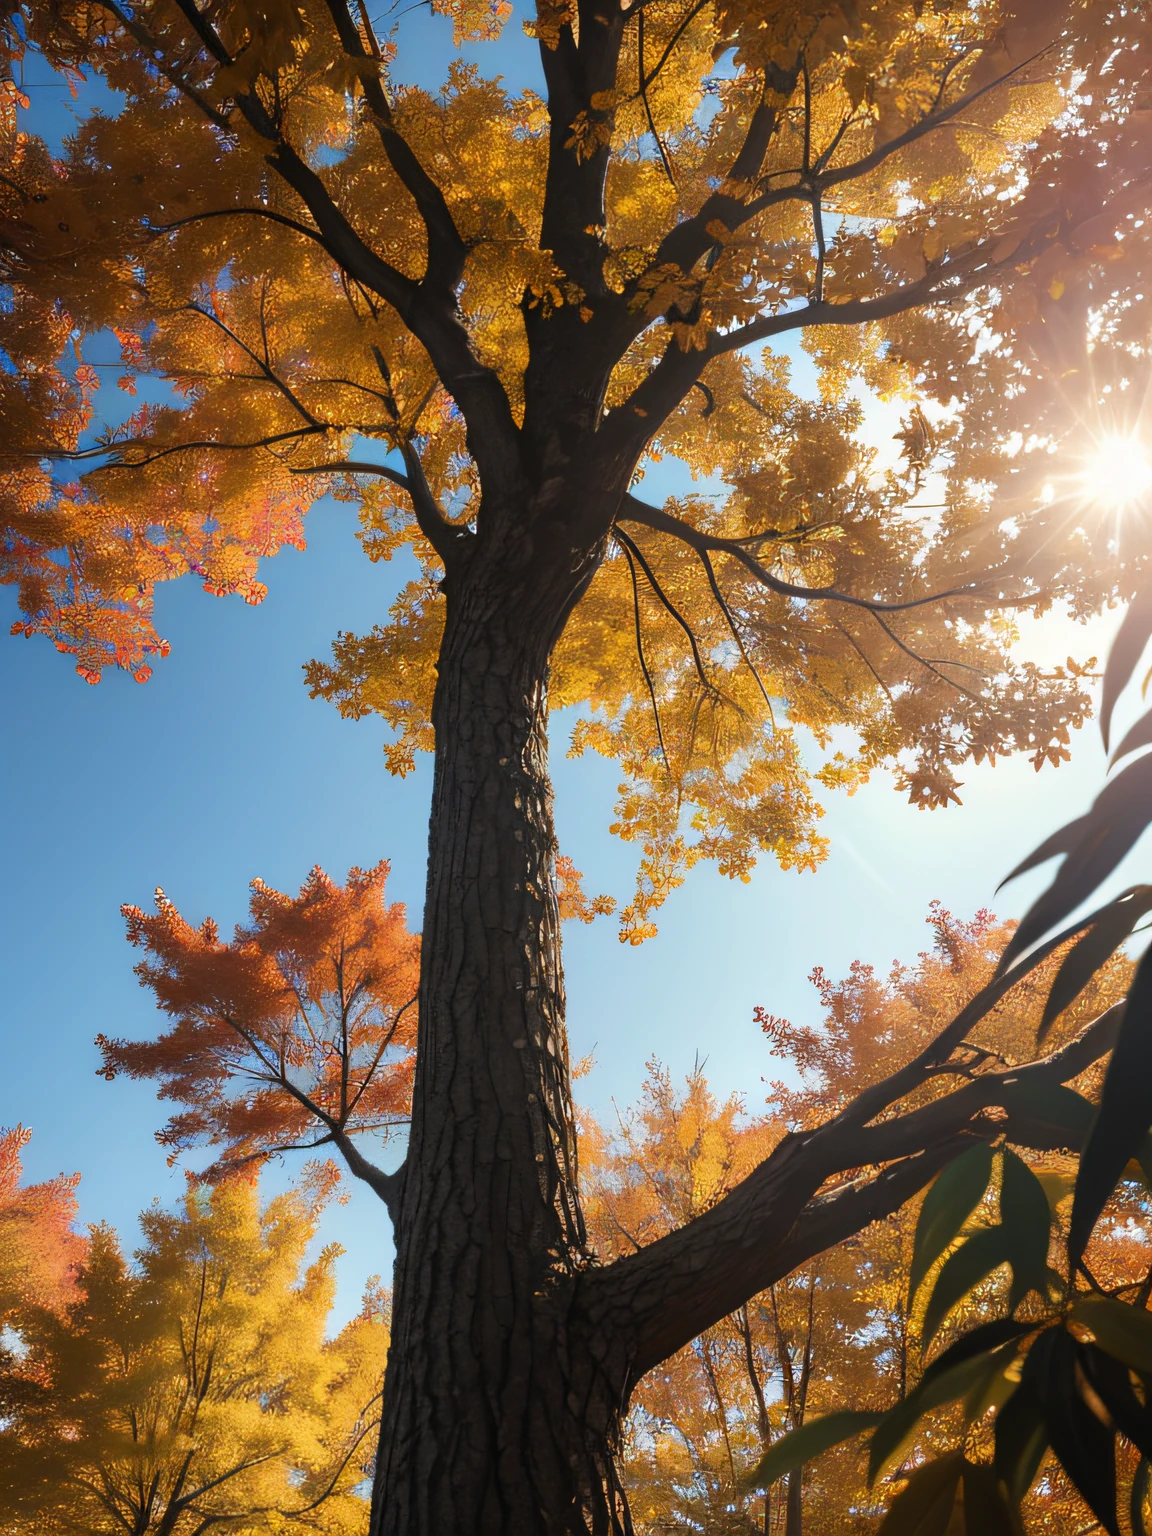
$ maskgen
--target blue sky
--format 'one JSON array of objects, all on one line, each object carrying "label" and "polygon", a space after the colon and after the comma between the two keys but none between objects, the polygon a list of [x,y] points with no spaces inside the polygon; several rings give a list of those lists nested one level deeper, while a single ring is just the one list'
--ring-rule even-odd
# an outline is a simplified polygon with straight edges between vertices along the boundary
[{"label": "blue sky", "polygon": [[[148,1035],[160,1020],[134,979],[119,904],[147,904],[159,883],[190,918],[213,914],[225,928],[243,916],[251,877],[294,890],[315,862],[341,878],[349,865],[392,859],[391,891],[419,925],[431,763],[401,782],[384,772],[382,722],[343,722],[328,704],[307,699],[300,666],[325,652],[338,629],[364,630],[383,615],[401,572],[367,562],[355,539],[355,508],[326,499],[309,515],[307,552],[286,551],[261,568],[270,593],[260,608],[207,596],[191,578],[159,589],[156,625],[173,646],[146,686],[114,673],[93,689],[44,641],[0,638],[0,694],[6,725],[0,775],[7,820],[0,899],[0,1027],[5,1045],[0,1122],[34,1127],[26,1163],[33,1178],[79,1169],[82,1219],[112,1221],[131,1240],[136,1213],[152,1199],[175,1200],[184,1185],[152,1138],[165,1113],[147,1086],[97,1079],[94,1035]],[[765,863],[746,886],[699,867],[659,915],[660,935],[637,950],[619,944],[613,919],[567,929],[567,971],[573,1056],[595,1050],[596,1069],[577,1086],[582,1100],[605,1116],[634,1099],[652,1054],[683,1075],[700,1055],[717,1090],[743,1092],[753,1111],[763,1097],[762,1078],[779,1074],[752,1021],[753,1006],[809,1022],[819,1016],[808,974],[816,964],[838,977],[856,957],[885,966],[925,948],[927,903],[935,897],[963,916],[984,905],[1015,916],[1044,881],[1039,874],[995,897],[996,880],[1060,821],[1083,810],[1100,785],[1105,765],[1094,725],[1074,740],[1072,764],[1036,774],[1023,759],[965,772],[964,805],[929,814],[906,806],[883,774],[853,797],[826,796],[832,855],[816,874],[784,873]],[[552,729],[560,845],[585,873],[587,889],[627,895],[635,854],[607,834],[619,774],[609,762],[565,759],[566,721]],[[387,1221],[374,1197],[357,1189],[348,1205],[328,1212],[324,1237],[342,1242],[340,1312],[353,1311],[364,1278],[390,1262]],[[1115,613],[1085,629],[1057,616],[1026,626],[1027,651],[1045,662],[1105,652]],[[411,22],[420,83],[437,84],[447,28],[419,13]],[[32,69],[33,121],[55,138],[69,123],[68,95]],[[497,65],[511,75],[535,68],[531,45],[513,31]],[[675,489],[678,470],[665,463],[648,478],[647,494]],[[867,428],[879,444],[890,439],[893,413],[874,408]],[[0,588],[2,630],[16,614],[13,592]]]}]

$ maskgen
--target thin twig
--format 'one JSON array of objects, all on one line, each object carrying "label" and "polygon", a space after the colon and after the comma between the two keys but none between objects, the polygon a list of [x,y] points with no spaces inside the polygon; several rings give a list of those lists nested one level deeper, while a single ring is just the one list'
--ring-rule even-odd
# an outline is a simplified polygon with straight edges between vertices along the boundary
[{"label": "thin twig", "polygon": [[638,584],[632,554],[627,544],[621,543],[620,547],[628,564],[631,580],[633,596],[636,646],[640,665],[652,704],[658,741],[666,769],[671,774],[671,768],[663,736],[659,711],[654,686],[644,653]]}]

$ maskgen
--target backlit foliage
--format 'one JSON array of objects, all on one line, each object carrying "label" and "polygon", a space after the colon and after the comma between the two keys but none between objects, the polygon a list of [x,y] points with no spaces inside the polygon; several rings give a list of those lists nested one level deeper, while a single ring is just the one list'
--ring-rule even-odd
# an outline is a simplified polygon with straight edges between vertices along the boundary
[{"label": "backlit foliage", "polygon": [[31,1137],[31,1131],[21,1126],[0,1130],[0,1329],[4,1326],[16,1307],[31,1304],[47,1308],[60,1307],[72,1296],[76,1267],[83,1253],[83,1242],[71,1229],[77,1213],[76,1186],[80,1176],[62,1176],[37,1184],[23,1184],[22,1152]]},{"label": "backlit foliage", "polygon": [[[639,1531],[703,1530],[745,1536],[765,1531],[765,1497],[747,1487],[747,1472],[779,1436],[812,1418],[842,1409],[885,1410],[918,1380],[922,1369],[921,1330],[925,1292],[910,1315],[906,1298],[919,1200],[803,1266],[679,1352],[639,1383],[628,1423],[624,1470]],[[765,1112],[748,1115],[741,1100],[717,1101],[699,1067],[677,1092],[665,1070],[653,1062],[641,1100],[612,1134],[585,1115],[581,1145],[590,1229],[603,1258],[630,1251],[682,1225],[718,1200],[787,1134],[817,1125],[912,1055],[986,983],[1013,928],[984,912],[964,923],[935,903],[930,915],[934,944],[914,965],[896,964],[886,977],[860,961],[836,984],[816,970],[822,1015],[817,1026],[798,1026],[757,1010],[771,1050],[793,1068],[793,1081],[772,1083]],[[800,1503],[790,1511],[788,1479],[770,1488],[767,1513],[771,1531],[792,1536],[872,1531],[900,1485],[898,1476],[870,1490],[859,1442],[826,1453],[804,1469]],[[1147,1193],[1130,1184],[1119,1191],[1088,1255],[1091,1270],[1105,1288],[1139,1282],[1147,1270]],[[1031,1047],[1058,958],[1024,979],[982,1027],[971,1064],[1032,1059]],[[1027,1529],[1073,1536],[1084,1526],[1085,1510],[1051,1459],[1025,1506]],[[1057,1045],[1124,995],[1132,964],[1117,957],[1097,974],[1057,1025]],[[998,1308],[996,1285],[990,1280],[953,1313],[940,1338],[945,1345]],[[956,1412],[945,1408],[907,1448],[907,1467],[955,1441]],[[1028,1153],[1027,1158],[1063,1202],[1077,1167],[1071,1155]],[[1098,1066],[1078,1084],[1086,1092],[1098,1091]]]},{"label": "backlit foliage", "polygon": [[358,1490],[367,1473],[388,1329],[379,1298],[367,1297],[363,1312],[330,1341],[324,1338],[334,1287],[332,1247],[306,1268],[304,1252],[315,1231],[316,1208],[296,1194],[282,1195],[261,1211],[254,1186],[234,1181],[210,1194],[193,1190],[175,1214],[153,1208],[142,1216],[144,1246],[127,1262],[111,1229],[93,1227],[75,1297],[61,1314],[25,1304],[13,1320],[22,1347],[1,1366],[6,1419],[0,1437],[0,1519],[11,1536],[44,1536],[70,1530],[93,1536],[194,1536],[217,1527],[246,1535],[305,1529],[340,1536],[363,1529],[366,1505]]},{"label": "backlit foliage", "polygon": [[[486,519],[568,477],[611,503],[592,555],[600,567],[558,644],[550,700],[580,710],[571,750],[606,753],[624,772],[615,828],[641,850],[638,892],[621,910],[622,938],[651,934],[653,912],[701,856],[741,879],[765,851],[790,868],[821,860],[819,790],[853,786],[886,763],[918,806],[957,799],[961,765],[1023,750],[1035,764],[1060,761],[1088,703],[1074,666],[1049,673],[1012,660],[1012,601],[1040,610],[1059,597],[1084,614],[1131,589],[1099,556],[1114,529],[1049,482],[1114,417],[1138,415],[1146,367],[1147,7],[1029,1],[648,0],[642,5],[540,2],[527,30],[538,38],[541,79],[506,83],[453,55],[439,95],[412,85],[404,28],[342,4],[225,1],[203,14],[188,0],[9,0],[8,52],[40,48],[58,68],[98,72],[121,96],[117,114],[84,116],[58,163],[35,137],[14,133],[0,205],[7,301],[1,313],[3,579],[19,585],[23,631],[50,635],[91,679],[110,661],[144,675],[164,644],[150,627],[154,583],[194,570],[210,590],[259,600],[256,560],[302,538],[301,515],[325,488],[359,500],[366,551],[376,560],[409,549],[420,568],[369,635],[343,634],[308,683],[350,715],[378,712],[394,729],[387,763],[402,774],[431,742],[430,705],[444,612],[443,552],[485,537]],[[135,415],[93,414],[92,338],[116,335],[124,388],[161,380]],[[861,439],[861,389],[908,403],[900,463],[879,462]],[[494,39],[508,12],[503,0],[438,3],[460,39]],[[702,484],[660,509],[643,504],[644,476],[660,458],[681,460]],[[818,386],[810,399],[780,338],[802,333]],[[1123,533],[1119,555],[1142,565],[1144,533]]]},{"label": "backlit foliage", "polygon": [[157,1137],[175,1156],[201,1144],[223,1149],[203,1176],[211,1181],[245,1169],[253,1173],[270,1157],[289,1150],[334,1148],[361,1178],[374,1174],[352,1138],[369,1133],[381,1138],[408,1121],[414,1053],[419,940],[407,930],[403,905],[385,903],[386,861],[368,870],[353,869],[341,887],[316,867],[295,898],[275,891],[259,880],[252,882],[249,924],[238,926],[231,943],[222,942],[211,918],[194,928],[159,890],[153,915],[125,906],[129,940],[146,952],[136,971],[173,1023],[154,1041],[99,1040],[107,1078],[119,1074],[159,1080],[161,1096],[183,1105]]}]

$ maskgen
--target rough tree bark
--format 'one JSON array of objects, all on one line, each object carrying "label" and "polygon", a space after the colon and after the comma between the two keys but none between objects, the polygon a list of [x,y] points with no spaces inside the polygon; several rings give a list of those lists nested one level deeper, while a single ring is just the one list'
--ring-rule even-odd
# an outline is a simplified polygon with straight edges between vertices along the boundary
[{"label": "rough tree bark", "polygon": [[610,1531],[627,1528],[609,1444],[622,1400],[622,1375],[605,1377],[573,1325],[573,1300],[588,1257],[576,1183],[576,1143],[569,1093],[551,792],[547,769],[547,667],[551,644],[594,567],[542,533],[533,559],[489,548],[448,582],[448,616],[435,703],[436,751],[421,993],[421,1024],[411,1139],[398,1215],[394,1319],[374,1529],[389,1536],[414,1533]]}]

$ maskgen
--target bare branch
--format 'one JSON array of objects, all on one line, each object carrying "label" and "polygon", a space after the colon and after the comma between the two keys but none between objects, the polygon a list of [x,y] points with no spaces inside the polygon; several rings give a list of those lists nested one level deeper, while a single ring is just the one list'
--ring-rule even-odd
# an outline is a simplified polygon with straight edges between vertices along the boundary
[{"label": "bare branch", "polygon": [[619,528],[614,527],[614,536],[635,558],[642,568],[652,590],[661,603],[685,633],[688,639],[697,675],[702,685],[707,692],[715,695],[718,691],[707,676],[695,634],[690,625],[664,591],[645,556],[635,542]]},{"label": "bare branch", "polygon": [[290,468],[290,473],[301,474],[344,473],[356,475],[366,474],[377,475],[387,479],[408,493],[412,491],[407,477],[389,466],[362,461],[339,460],[331,462]]},{"label": "bare branch", "polygon": [[315,427],[321,427],[319,420],[300,400],[288,385],[276,374],[268,358],[268,346],[266,330],[264,334],[264,357],[262,358],[251,349],[235,331],[209,309],[191,301],[186,307],[189,312],[202,316],[229,338],[260,370],[261,374],[271,383],[309,424]]},{"label": "bare branch", "polygon": [[642,8],[637,17],[637,35],[639,86],[638,93],[642,99],[649,128],[656,145],[664,169],[671,186],[676,187],[676,178],[666,150],[655,124],[648,95],[648,89],[651,81],[645,77],[644,58],[644,36],[645,14]]},{"label": "bare branch", "polygon": [[[623,500],[617,520],[629,521],[675,537],[700,553],[723,552],[735,558],[766,587],[782,595],[803,599],[836,602],[859,608],[873,614],[904,612],[958,597],[975,595],[990,578],[945,590],[925,597],[898,602],[890,602],[860,597],[834,588],[812,588],[785,581],[777,577],[743,546],[745,541],[723,538],[701,532],[673,515],[644,503],[629,493]],[[1020,600],[998,599],[1004,606],[1035,600],[1031,598]]]},{"label": "bare branch", "polygon": [[771,713],[772,709],[771,701],[765,685],[757,668],[750,657],[732,611],[728,604],[718,583],[713,565],[708,552],[701,549],[698,553],[706,573],[712,593],[724,617],[742,658],[755,680],[766,705]]},{"label": "bare branch", "polygon": [[645,656],[643,646],[641,615],[638,586],[633,556],[627,544],[622,544],[621,548],[629,567],[633,597],[635,634],[637,653],[641,669],[648,691],[652,705],[659,747],[667,770],[672,772],[663,736],[658,704],[652,679]]},{"label": "bare branch", "polygon": [[146,227],[153,234],[167,234],[204,220],[242,215],[260,217],[287,227],[321,245],[327,252],[328,246],[319,232],[285,215],[259,205],[247,205],[225,209],[211,210],[195,214],[161,225],[148,223]]},{"label": "bare branch", "polygon": [[[441,189],[429,175],[408,143],[398,129],[380,77],[369,69],[360,74],[364,97],[373,115],[389,163],[413,199],[424,223],[428,241],[427,269],[421,285],[434,289],[450,301],[463,273],[466,250]],[[344,53],[366,65],[373,63],[373,56],[365,47],[358,28],[344,0],[326,0]],[[374,35],[369,32],[370,42],[375,43]]]}]

